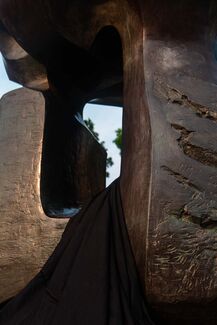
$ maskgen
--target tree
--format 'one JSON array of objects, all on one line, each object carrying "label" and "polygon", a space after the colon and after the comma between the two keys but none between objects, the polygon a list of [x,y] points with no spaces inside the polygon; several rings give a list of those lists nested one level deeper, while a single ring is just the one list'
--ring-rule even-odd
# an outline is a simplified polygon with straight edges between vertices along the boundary
[{"label": "tree", "polygon": [[116,133],[116,137],[113,141],[120,151],[120,155],[121,154],[122,144],[122,130],[123,129],[119,128],[114,132]]},{"label": "tree", "polygon": [[[87,126],[91,132],[95,137],[100,144],[101,144],[103,148],[107,151],[107,148],[105,148],[105,143],[104,141],[100,141],[99,134],[95,131],[95,127],[93,122],[89,117],[88,119],[84,121]],[[113,162],[112,157],[107,157],[106,162],[106,177],[109,177],[110,173],[109,175],[108,168],[110,167],[115,163]]]}]

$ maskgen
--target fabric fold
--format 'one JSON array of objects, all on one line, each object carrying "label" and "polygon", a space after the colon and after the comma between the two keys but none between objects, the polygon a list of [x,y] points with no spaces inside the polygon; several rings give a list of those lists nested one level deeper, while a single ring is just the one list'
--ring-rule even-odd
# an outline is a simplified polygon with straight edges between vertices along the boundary
[{"label": "fabric fold", "polygon": [[121,202],[119,181],[117,180],[89,203],[75,218],[70,220],[59,243],[53,253],[37,276],[14,298],[0,311],[0,325],[96,325],[149,325],[153,324],[148,314],[138,277],[125,223]]}]

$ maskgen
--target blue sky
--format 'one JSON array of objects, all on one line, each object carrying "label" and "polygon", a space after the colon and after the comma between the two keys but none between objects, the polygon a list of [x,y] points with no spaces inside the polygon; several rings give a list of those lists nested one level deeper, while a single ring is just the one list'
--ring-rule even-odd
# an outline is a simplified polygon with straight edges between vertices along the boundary
[{"label": "blue sky", "polygon": [[119,151],[115,145],[114,145],[113,141],[115,137],[115,130],[121,128],[122,122],[122,108],[118,107],[106,106],[98,105],[94,105],[86,104],[84,111],[84,119],[90,118],[94,122],[95,126],[95,130],[99,133],[100,141],[105,141],[105,146],[108,150],[108,156],[112,157],[114,164],[109,170],[110,176],[107,180],[107,185],[111,183],[114,179],[118,177],[120,172],[120,160],[121,160]]},{"label": "blue sky", "polygon": [[[120,156],[119,151],[113,143],[115,136],[115,130],[121,128],[122,122],[122,108],[117,107],[87,104],[84,110],[84,119],[90,118],[94,122],[95,126],[95,131],[99,133],[100,141],[105,141],[105,146],[108,150],[108,156],[112,157],[114,164],[113,166],[109,168],[110,177],[107,180],[107,185],[109,185],[113,180],[119,176],[120,170]],[[3,63],[1,53],[0,55],[0,98],[4,94],[12,90],[20,87],[20,85],[10,81],[7,76]]]},{"label": "blue sky", "polygon": [[1,53],[0,55],[0,97],[2,97],[2,95],[8,92],[13,89],[21,87],[19,84],[12,82],[8,79],[3,63]]}]

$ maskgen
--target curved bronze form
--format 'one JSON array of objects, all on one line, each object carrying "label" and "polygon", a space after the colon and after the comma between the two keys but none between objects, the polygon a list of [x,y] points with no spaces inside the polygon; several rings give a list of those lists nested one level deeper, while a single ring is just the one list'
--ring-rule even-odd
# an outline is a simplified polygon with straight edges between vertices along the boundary
[{"label": "curved bronze form", "polygon": [[[123,103],[124,108],[123,129],[123,151],[120,184],[129,234],[145,294],[159,323],[174,324],[216,324],[217,276],[216,272],[217,248],[217,178],[216,169],[217,163],[216,130],[217,112],[216,16],[217,10],[215,1],[193,0],[189,1],[109,0],[52,1],[48,0],[0,0],[0,29],[1,49],[10,78],[28,87],[42,92],[46,102],[46,117],[42,163],[41,199],[45,212],[51,216],[59,216],[64,209],[77,209],[96,193],[103,189],[104,183],[105,154],[82,124],[82,109],[86,102],[93,101],[106,104]],[[52,165],[55,155],[59,159]],[[69,117],[74,121],[68,125]]]}]

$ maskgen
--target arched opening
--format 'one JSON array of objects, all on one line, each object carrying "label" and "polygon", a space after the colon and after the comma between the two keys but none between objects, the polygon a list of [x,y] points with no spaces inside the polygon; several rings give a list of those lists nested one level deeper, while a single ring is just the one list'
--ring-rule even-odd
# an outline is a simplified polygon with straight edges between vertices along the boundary
[{"label": "arched opening", "polygon": [[112,74],[117,76],[122,77],[123,68],[123,64],[122,45],[120,36],[116,28],[112,26],[106,26],[101,29],[97,35],[92,45],[90,50],[91,54],[99,60],[104,63],[106,62],[108,65],[109,69]]},{"label": "arched opening", "polygon": [[[67,54],[58,53],[64,56],[64,65],[61,61],[58,69],[56,65],[57,59],[55,59],[55,67],[51,64],[48,73],[49,82],[56,88],[55,99],[52,94],[46,94],[46,117],[42,164],[41,189],[41,198],[45,213],[51,217],[67,217],[75,215],[83,205],[103,189],[106,184],[106,174],[112,176],[107,178],[107,185],[119,175],[120,169],[120,153],[111,140],[115,140],[115,131],[121,128],[122,112],[120,108],[122,104],[123,82],[123,60],[121,39],[117,30],[111,26],[105,26],[97,35],[91,47],[87,52],[72,45],[72,49],[67,43]],[[110,143],[114,146],[107,148],[107,139],[97,139],[93,135],[93,130],[88,130],[88,124],[86,128],[84,121],[88,116],[83,116],[83,110],[86,103],[97,104],[100,110],[99,104],[108,106],[119,106],[111,121],[111,133],[108,129],[109,124],[105,114],[100,123],[100,128],[105,131],[106,127],[108,136],[110,132]],[[116,162],[112,170],[106,169],[112,159]],[[114,156],[106,155],[106,150],[115,152]],[[73,55],[73,59],[69,56],[70,51]],[[74,72],[80,77],[75,78]],[[118,121],[113,120],[119,115]],[[105,141],[104,146],[99,142]],[[89,73],[83,66],[87,66]]]},{"label": "arched opening", "polygon": [[95,96],[88,102],[93,103],[107,105],[118,106],[123,107],[123,55],[122,44],[120,36],[116,28],[112,26],[106,26],[100,30],[95,39],[91,47],[90,52],[96,59],[100,68],[101,76],[101,81],[96,92],[91,95]]},{"label": "arched opening", "polygon": [[101,84],[101,90],[97,93],[95,98],[91,99],[85,107],[84,114],[84,119],[86,120],[90,119],[92,121],[99,138],[99,142],[104,142],[104,146],[107,150],[106,183],[108,185],[116,178],[120,175],[121,155],[121,150],[119,143],[122,137],[122,118],[123,96],[123,50],[120,36],[116,28],[112,26],[106,26],[99,31],[89,52],[97,59],[101,67],[104,80]]}]

